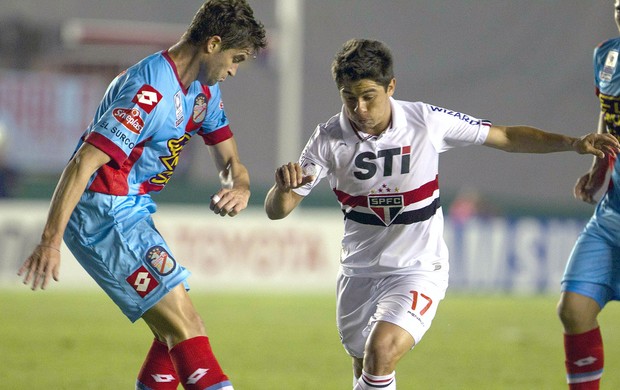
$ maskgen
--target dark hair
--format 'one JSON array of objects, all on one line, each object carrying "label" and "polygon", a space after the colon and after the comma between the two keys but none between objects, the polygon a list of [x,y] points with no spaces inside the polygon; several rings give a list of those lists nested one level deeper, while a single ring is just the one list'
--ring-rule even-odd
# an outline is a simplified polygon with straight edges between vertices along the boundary
[{"label": "dark hair", "polygon": [[393,67],[393,61],[390,49],[383,43],[378,41],[363,39],[351,39],[344,44],[341,49],[336,55],[332,63],[332,75],[339,89],[347,82],[355,82],[364,79],[369,79],[387,88],[390,82],[394,78]]},{"label": "dark hair", "polygon": [[265,30],[263,24],[254,18],[253,11],[245,0],[210,0],[205,2],[195,15],[184,37],[191,44],[198,45],[202,44],[215,35],[222,38],[222,50],[234,48],[238,49],[249,48],[255,53],[266,46]]}]

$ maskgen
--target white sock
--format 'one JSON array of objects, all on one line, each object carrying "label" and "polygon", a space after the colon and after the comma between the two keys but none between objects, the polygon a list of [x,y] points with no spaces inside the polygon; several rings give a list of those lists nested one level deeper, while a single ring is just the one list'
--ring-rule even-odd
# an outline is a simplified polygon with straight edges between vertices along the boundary
[{"label": "white sock", "polygon": [[362,370],[362,375],[354,386],[353,390],[371,390],[375,389],[388,390],[396,390],[395,371],[390,374],[381,376],[377,376],[369,374]]}]

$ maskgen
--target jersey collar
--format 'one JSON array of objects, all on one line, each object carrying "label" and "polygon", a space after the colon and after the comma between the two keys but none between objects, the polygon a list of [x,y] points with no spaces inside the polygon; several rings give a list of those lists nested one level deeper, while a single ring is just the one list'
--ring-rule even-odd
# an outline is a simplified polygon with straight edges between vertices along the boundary
[{"label": "jersey collar", "polygon": [[188,93],[188,88],[184,88],[180,78],[178,72],[176,65],[169,55],[168,50],[165,50],[161,52],[161,53],[165,60],[168,62],[172,69],[179,85],[181,89],[185,95]]}]

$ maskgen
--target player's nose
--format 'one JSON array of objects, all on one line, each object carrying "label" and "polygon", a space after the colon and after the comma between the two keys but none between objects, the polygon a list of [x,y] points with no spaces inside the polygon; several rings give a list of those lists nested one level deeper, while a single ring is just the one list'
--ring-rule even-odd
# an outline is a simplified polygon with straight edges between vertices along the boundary
[{"label": "player's nose", "polygon": [[238,68],[238,64],[234,64],[230,67],[232,68],[229,68],[228,73],[231,77],[234,77],[236,75]]},{"label": "player's nose", "polygon": [[355,112],[358,113],[363,113],[367,111],[367,109],[366,104],[362,101],[358,101],[354,109]]}]

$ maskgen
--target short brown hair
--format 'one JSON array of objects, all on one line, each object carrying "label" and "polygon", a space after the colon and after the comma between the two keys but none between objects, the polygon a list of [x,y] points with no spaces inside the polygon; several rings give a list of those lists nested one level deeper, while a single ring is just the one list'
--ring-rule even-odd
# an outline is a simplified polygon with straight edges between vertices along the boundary
[{"label": "short brown hair", "polygon": [[249,48],[255,53],[266,46],[266,34],[263,24],[254,18],[253,11],[245,0],[207,0],[195,15],[184,37],[190,44],[200,45],[215,35],[221,37],[223,50],[234,48],[240,49]]}]

